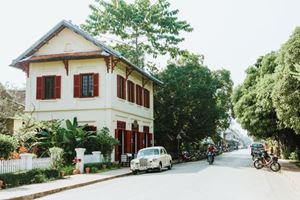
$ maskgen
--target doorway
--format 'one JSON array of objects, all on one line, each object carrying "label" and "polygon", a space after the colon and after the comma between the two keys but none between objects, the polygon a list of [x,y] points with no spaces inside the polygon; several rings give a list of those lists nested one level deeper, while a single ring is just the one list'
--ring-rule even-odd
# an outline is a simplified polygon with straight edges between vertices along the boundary
[{"label": "doorway", "polygon": [[121,157],[125,152],[125,139],[124,141],[125,133],[124,135],[125,131],[124,130],[118,129],[118,138],[119,142],[118,149],[118,159],[120,163],[121,161]]}]

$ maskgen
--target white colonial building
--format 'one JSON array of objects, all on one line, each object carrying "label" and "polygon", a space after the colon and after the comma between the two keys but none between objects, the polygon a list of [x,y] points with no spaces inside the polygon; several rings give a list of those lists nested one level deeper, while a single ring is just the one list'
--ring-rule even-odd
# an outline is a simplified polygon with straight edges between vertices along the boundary
[{"label": "white colonial building", "polygon": [[80,124],[88,124],[91,128],[99,130],[104,127],[108,127],[114,137],[120,141],[120,145],[115,148],[114,157],[116,161],[120,160],[121,154],[131,153],[135,153],[141,148],[153,145],[154,141],[153,130],[153,88],[154,84],[161,84],[161,82],[138,67],[131,63],[119,53],[106,46],[83,31],[78,27],[66,21],[63,21],[58,24],[32,46],[16,59],[12,62],[11,66],[21,69],[26,72],[27,77],[26,86],[26,101],[25,112],[33,112],[34,117],[38,120],[64,119],[72,119],[76,116]]}]

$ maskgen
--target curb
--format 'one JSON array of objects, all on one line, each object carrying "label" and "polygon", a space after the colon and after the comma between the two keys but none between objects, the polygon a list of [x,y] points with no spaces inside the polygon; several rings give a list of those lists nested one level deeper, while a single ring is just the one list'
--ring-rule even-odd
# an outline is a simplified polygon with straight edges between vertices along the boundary
[{"label": "curb", "polygon": [[35,193],[18,197],[10,198],[6,200],[31,200],[36,198],[40,198],[48,195],[64,191],[81,187],[93,184],[110,180],[122,177],[128,176],[132,174],[133,173],[129,172],[127,173],[110,177],[100,179],[87,182],[76,184],[59,188],[46,191]]}]

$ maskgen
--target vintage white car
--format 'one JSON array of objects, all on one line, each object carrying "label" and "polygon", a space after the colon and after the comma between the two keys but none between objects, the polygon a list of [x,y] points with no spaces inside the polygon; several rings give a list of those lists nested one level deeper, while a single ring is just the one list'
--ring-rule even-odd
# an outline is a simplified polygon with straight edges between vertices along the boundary
[{"label": "vintage white car", "polygon": [[151,147],[142,149],[138,151],[137,158],[132,160],[131,159],[130,165],[131,171],[135,174],[136,174],[140,171],[146,171],[155,170],[162,171],[163,167],[164,168],[172,169],[172,158],[167,152],[164,147],[157,146],[155,147]]}]

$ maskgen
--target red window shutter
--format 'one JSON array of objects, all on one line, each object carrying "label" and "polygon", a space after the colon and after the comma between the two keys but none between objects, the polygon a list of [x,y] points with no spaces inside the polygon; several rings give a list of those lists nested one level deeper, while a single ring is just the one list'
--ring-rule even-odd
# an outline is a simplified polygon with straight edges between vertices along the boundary
[{"label": "red window shutter", "polygon": [[134,104],[135,100],[135,89],[134,91],[135,87],[135,85],[136,84],[132,83],[131,88],[132,93],[130,94],[132,95],[131,98],[131,99]]},{"label": "red window shutter", "polygon": [[[115,145],[115,161],[118,161],[119,160],[118,153],[118,145],[119,144]],[[115,129],[115,139],[118,140],[118,129]]]},{"label": "red window shutter", "polygon": [[93,93],[94,95],[92,96],[96,97],[99,96],[99,74],[97,73],[93,75]]},{"label": "red window shutter", "polygon": [[55,76],[55,98],[60,99],[61,97],[61,76]]},{"label": "red window shutter", "polygon": [[150,98],[149,91],[146,89],[142,90],[144,91],[144,107],[149,108],[150,106]]},{"label": "red window shutter", "polygon": [[126,147],[127,147],[125,152],[130,153],[132,153],[132,148],[131,150],[132,147],[131,142],[132,136],[132,132],[131,131],[127,131],[126,134]]},{"label": "red window shutter", "polygon": [[126,99],[126,83],[125,78],[122,77],[122,98],[125,99]]},{"label": "red window shutter", "polygon": [[140,105],[144,105],[144,102],[143,104],[144,96],[143,98],[144,94],[144,88],[141,87],[140,90]]},{"label": "red window shutter", "polygon": [[144,147],[145,143],[144,138],[144,133],[142,132],[138,135],[140,135],[140,149],[144,148],[145,146]]},{"label": "red window shutter", "polygon": [[131,87],[131,81],[128,80],[127,83],[127,100],[131,102],[131,92],[132,94]]},{"label": "red window shutter", "polygon": [[153,138],[153,134],[149,133],[148,135],[148,139],[149,147],[154,146]]},{"label": "red window shutter", "polygon": [[120,78],[121,78],[118,74],[117,77],[117,97],[121,98],[121,86],[120,83],[121,85],[120,81],[121,83]]},{"label": "red window shutter", "polygon": [[74,75],[74,97],[78,97],[76,98],[80,97],[81,84],[80,81],[81,83],[80,79],[80,75],[78,74],[79,75]]},{"label": "red window shutter", "polygon": [[36,99],[41,100],[39,99],[43,99],[43,85],[44,85],[43,81],[43,77],[37,77],[36,82]]}]

